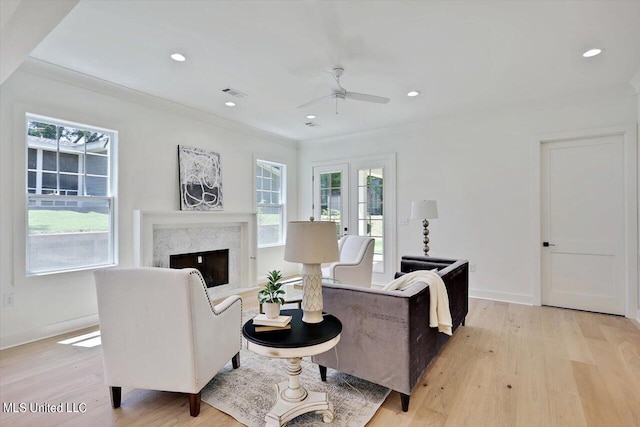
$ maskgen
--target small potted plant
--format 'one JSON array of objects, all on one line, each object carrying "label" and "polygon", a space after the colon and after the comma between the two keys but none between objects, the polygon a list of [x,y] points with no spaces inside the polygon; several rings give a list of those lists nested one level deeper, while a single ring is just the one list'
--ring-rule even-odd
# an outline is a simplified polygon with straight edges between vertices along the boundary
[{"label": "small potted plant", "polygon": [[286,292],[280,288],[284,285],[278,281],[282,279],[281,271],[273,270],[267,276],[268,281],[263,289],[258,292],[258,297],[261,304],[263,304],[264,313],[269,318],[277,318],[280,313],[280,308],[281,304],[284,304],[284,300],[281,296]]}]

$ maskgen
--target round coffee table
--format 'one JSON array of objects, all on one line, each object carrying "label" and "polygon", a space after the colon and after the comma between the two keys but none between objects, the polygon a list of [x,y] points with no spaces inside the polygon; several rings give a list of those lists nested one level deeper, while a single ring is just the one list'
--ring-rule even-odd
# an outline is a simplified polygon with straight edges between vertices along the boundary
[{"label": "round coffee table", "polygon": [[291,329],[279,331],[256,332],[252,320],[247,321],[243,327],[242,332],[248,343],[247,348],[257,354],[269,357],[287,359],[288,364],[287,368],[288,380],[276,384],[277,400],[270,412],[265,416],[266,426],[281,426],[291,419],[308,412],[314,412],[322,414],[324,423],[330,423],[333,419],[333,407],[326,393],[322,392],[308,391],[299,383],[299,376],[302,370],[300,362],[302,357],[312,356],[330,350],[339,342],[342,324],[335,316],[324,314],[322,323],[310,324],[302,322],[302,310],[282,310],[280,315],[292,315]]}]

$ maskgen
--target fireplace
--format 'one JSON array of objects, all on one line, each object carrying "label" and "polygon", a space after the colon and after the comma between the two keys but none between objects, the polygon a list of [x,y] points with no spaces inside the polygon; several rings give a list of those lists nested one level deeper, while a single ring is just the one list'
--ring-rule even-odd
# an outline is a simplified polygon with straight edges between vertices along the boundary
[{"label": "fireplace", "polygon": [[257,222],[255,213],[234,213],[191,211],[149,211],[135,210],[134,215],[134,266],[166,268],[170,267],[170,256],[176,254],[188,254],[225,249],[229,249],[228,258],[228,284],[220,285],[206,289],[211,297],[221,298],[255,286],[257,282],[256,268],[257,248]]},{"label": "fireplace", "polygon": [[194,268],[200,271],[208,288],[228,284],[229,282],[229,249],[228,249],[170,255],[170,268]]}]

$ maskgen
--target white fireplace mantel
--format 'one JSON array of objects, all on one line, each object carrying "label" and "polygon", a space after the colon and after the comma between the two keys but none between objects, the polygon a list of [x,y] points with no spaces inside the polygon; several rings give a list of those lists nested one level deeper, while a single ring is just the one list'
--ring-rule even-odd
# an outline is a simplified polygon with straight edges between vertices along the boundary
[{"label": "white fireplace mantel", "polygon": [[241,233],[241,287],[253,287],[257,284],[256,269],[257,245],[257,218],[255,213],[235,213],[191,211],[156,211],[134,210],[134,266],[153,267],[154,229],[178,228],[240,226]]}]

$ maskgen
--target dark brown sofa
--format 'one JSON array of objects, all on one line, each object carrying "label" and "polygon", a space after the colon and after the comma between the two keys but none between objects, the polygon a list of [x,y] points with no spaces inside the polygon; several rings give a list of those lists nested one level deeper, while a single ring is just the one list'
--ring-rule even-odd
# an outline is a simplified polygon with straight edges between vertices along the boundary
[{"label": "dark brown sofa", "polygon": [[[429,312],[430,296],[427,284],[421,282],[404,291],[384,291],[345,284],[323,284],[324,311],[334,315],[342,321],[343,329],[340,341],[335,349],[313,357],[312,361],[320,365],[321,380],[326,381],[326,367],[332,368],[392,389],[400,393],[403,411],[408,411],[410,395],[424,373],[450,337],[429,326]],[[414,256],[403,256],[401,263],[401,271],[395,277],[411,271],[437,269],[448,291],[454,334],[459,325],[463,325],[468,311],[468,261]]]}]

